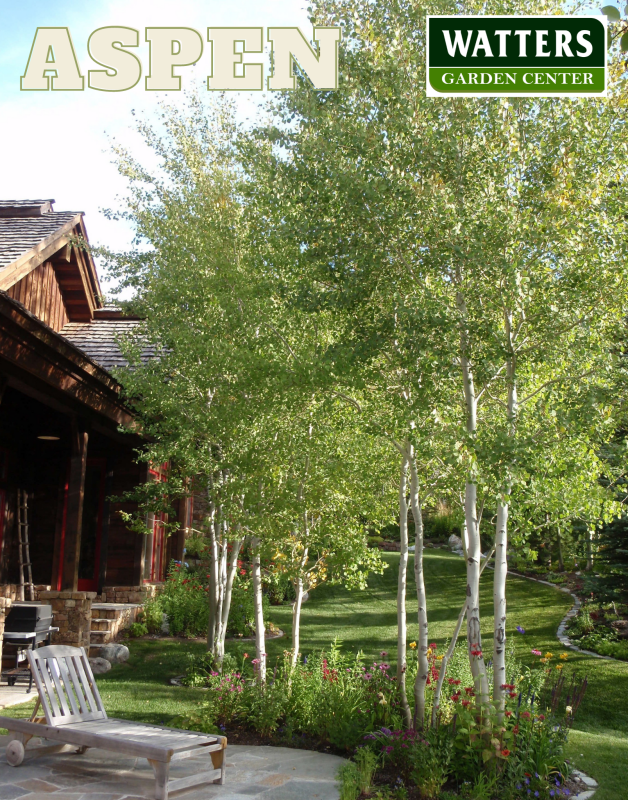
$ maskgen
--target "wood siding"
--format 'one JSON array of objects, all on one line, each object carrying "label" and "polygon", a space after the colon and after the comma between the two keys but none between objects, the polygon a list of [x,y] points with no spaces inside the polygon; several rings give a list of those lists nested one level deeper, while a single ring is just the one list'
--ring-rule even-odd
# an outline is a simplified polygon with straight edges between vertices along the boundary
[{"label": "wood siding", "polygon": [[7,290],[7,294],[24,305],[27,309],[56,332],[60,331],[70,319],[54,268],[50,262],[45,262]]}]

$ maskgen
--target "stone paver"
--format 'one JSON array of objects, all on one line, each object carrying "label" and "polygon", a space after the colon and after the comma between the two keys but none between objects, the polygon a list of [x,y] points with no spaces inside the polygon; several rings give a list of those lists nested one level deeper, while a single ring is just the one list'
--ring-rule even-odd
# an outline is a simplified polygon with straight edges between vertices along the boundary
[{"label": "stone paver", "polygon": [[[51,755],[27,761],[17,768],[10,767],[5,760],[5,749],[10,737],[0,736],[0,800],[118,800],[143,800],[154,797],[154,781],[152,769],[145,759],[129,758],[93,748],[82,756],[72,753]],[[173,800],[276,800],[339,800],[335,776],[343,759],[332,755],[289,748],[230,745],[227,750],[227,781],[224,786],[204,784],[176,793]],[[207,770],[207,755],[201,755],[173,764],[170,773],[172,779]]]}]

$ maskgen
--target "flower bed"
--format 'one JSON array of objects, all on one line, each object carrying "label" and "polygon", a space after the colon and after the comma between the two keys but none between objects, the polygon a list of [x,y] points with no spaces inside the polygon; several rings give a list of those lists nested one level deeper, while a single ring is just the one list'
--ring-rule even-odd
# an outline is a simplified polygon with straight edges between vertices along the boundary
[{"label": "flower bed", "polygon": [[[478,707],[464,646],[457,647],[452,658],[438,712],[423,731],[404,729],[396,679],[382,651],[381,659],[367,664],[361,656],[343,654],[336,643],[327,653],[322,652],[303,659],[291,670],[288,651],[273,669],[265,686],[256,681],[256,662],[245,653],[239,663],[231,663],[227,656],[222,674],[215,670],[207,655],[190,662],[187,683],[208,688],[208,698],[196,713],[178,719],[180,726],[210,732],[226,732],[231,741],[304,745],[356,755],[341,777],[343,800],[355,800],[373,784],[380,785],[380,797],[465,797],[516,800],[532,797],[546,799],[568,797],[573,791],[563,751],[572,722],[587,684],[565,674],[566,653],[560,656],[535,650],[536,662],[530,670],[508,656],[507,705],[502,719],[491,705]],[[431,705],[441,661],[434,645],[429,648],[428,705],[426,720],[431,720]],[[371,764],[369,780],[357,777],[365,759]],[[416,659],[412,656],[408,668],[409,685],[416,674]]]},{"label": "flower bed", "polygon": [[577,614],[569,622],[567,628],[570,640],[581,649],[591,651],[600,655],[628,661],[628,607],[613,603],[602,604],[587,600],[580,608]]}]

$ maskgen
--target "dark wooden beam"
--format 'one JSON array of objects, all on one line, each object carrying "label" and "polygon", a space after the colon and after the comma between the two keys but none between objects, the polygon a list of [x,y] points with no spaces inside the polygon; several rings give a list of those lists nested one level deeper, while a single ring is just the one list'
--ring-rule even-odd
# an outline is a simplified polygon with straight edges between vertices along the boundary
[{"label": "dark wooden beam", "polygon": [[82,420],[74,417],[72,427],[72,454],[70,460],[70,469],[68,487],[68,498],[63,553],[62,580],[62,590],[71,591],[77,591],[78,585],[78,574],[81,543],[83,508],[87,459],[88,441],[89,435],[86,423]]},{"label": "dark wooden beam", "polygon": [[101,595],[106,579],[106,575],[108,552],[108,544],[110,517],[110,498],[112,494],[113,482],[113,458],[107,459],[104,493],[105,493],[103,511],[100,547],[100,561],[97,592]]}]

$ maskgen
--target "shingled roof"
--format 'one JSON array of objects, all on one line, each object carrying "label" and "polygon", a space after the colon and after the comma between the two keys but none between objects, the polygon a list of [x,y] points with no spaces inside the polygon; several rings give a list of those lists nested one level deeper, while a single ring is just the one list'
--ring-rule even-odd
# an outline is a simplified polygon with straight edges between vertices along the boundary
[{"label": "shingled roof", "polygon": [[25,217],[19,216],[13,217],[5,216],[0,213],[0,270],[16,262],[38,245],[60,233],[65,226],[72,227],[78,223],[82,212],[49,212],[36,217]]},{"label": "shingled roof", "polygon": [[[142,321],[135,319],[116,318],[95,319],[90,322],[71,322],[66,324],[61,331],[61,335],[107,371],[115,368],[128,366],[128,361],[123,355],[120,349],[119,340],[132,336]],[[146,363],[157,355],[157,350],[154,345],[144,344],[140,338],[142,345],[141,359],[142,363]]]}]

